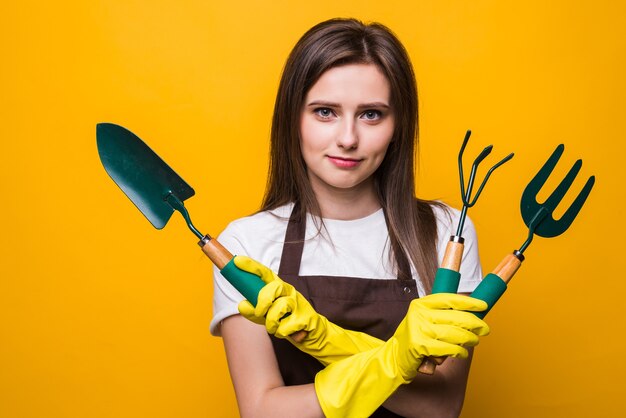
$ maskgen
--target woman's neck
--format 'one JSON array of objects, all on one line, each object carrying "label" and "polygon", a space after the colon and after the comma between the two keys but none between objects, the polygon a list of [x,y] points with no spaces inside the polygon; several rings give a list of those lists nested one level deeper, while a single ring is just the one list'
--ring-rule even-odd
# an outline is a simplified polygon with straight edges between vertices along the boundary
[{"label": "woman's neck", "polygon": [[381,208],[381,204],[375,191],[373,181],[369,182],[368,181],[349,189],[330,189],[326,187],[316,187],[313,184],[313,189],[320,209],[322,218],[341,220],[351,220],[363,218],[375,212]]}]

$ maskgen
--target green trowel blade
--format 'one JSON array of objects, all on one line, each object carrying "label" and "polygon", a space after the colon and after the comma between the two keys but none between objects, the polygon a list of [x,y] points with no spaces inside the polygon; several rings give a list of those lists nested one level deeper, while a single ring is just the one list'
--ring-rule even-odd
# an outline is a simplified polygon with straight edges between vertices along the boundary
[{"label": "green trowel blade", "polygon": [[97,146],[99,155],[106,172],[150,222],[156,229],[161,229],[166,225],[174,210],[165,199],[170,194],[174,194],[181,202],[195,194],[194,190],[136,135],[119,125],[108,123],[99,123],[97,127]]}]

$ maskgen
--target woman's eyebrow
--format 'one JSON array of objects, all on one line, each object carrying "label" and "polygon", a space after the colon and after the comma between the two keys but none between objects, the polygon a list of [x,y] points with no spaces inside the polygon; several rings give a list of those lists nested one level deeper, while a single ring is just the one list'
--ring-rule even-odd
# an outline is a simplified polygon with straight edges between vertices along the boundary
[{"label": "woman's eyebrow", "polygon": [[358,105],[358,108],[390,108],[390,107],[387,103],[383,102],[373,102],[369,103],[365,103]]},{"label": "woman's eyebrow", "polygon": [[[356,106],[360,109],[367,108],[391,108],[388,104],[384,102],[380,102],[376,101],[376,102],[363,103]],[[315,100],[307,104],[307,106],[316,106],[337,107],[341,107],[341,104],[334,102],[322,100]]]},{"label": "woman's eyebrow", "polygon": [[317,106],[336,107],[340,107],[342,106],[338,103],[328,101],[320,100],[315,100],[307,104],[307,106]]}]

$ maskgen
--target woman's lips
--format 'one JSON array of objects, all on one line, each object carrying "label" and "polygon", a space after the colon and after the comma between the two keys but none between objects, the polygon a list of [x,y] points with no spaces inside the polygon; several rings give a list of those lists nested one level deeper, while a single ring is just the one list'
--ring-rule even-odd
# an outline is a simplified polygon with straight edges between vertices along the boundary
[{"label": "woman's lips", "polygon": [[336,166],[340,168],[353,168],[359,165],[362,161],[362,159],[342,158],[343,157],[332,156],[328,156],[328,159]]}]

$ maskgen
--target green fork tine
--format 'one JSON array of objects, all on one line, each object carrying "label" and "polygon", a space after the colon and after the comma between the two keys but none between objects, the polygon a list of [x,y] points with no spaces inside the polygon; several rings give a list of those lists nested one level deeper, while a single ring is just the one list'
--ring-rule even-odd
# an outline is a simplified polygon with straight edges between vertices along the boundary
[{"label": "green fork tine", "polygon": [[582,160],[577,160],[564,178],[547,199],[542,203],[537,202],[537,195],[554,169],[564,150],[564,145],[560,144],[524,190],[521,200],[521,211],[522,217],[529,230],[528,238],[518,251],[522,253],[529,246],[535,234],[544,237],[555,237],[567,230],[579,212],[586,200],[595,182],[595,176],[590,177],[572,204],[559,220],[555,220],[552,214],[571,186],[582,166]]},{"label": "green fork tine", "polygon": [[521,201],[521,211],[522,217],[529,230],[528,238],[520,248],[507,255],[496,268],[483,279],[471,296],[487,302],[488,309],[477,314],[480,318],[484,317],[504,293],[509,282],[520,267],[525,258],[523,254],[531,242],[535,234],[545,237],[555,237],[567,230],[579,212],[588,197],[595,182],[595,176],[590,176],[580,193],[561,218],[557,220],[553,218],[552,213],[570,188],[582,165],[582,160],[576,161],[568,173],[544,203],[538,203],[536,196],[554,169],[564,150],[564,145],[560,144],[555,150],[550,157],[524,190]]}]

